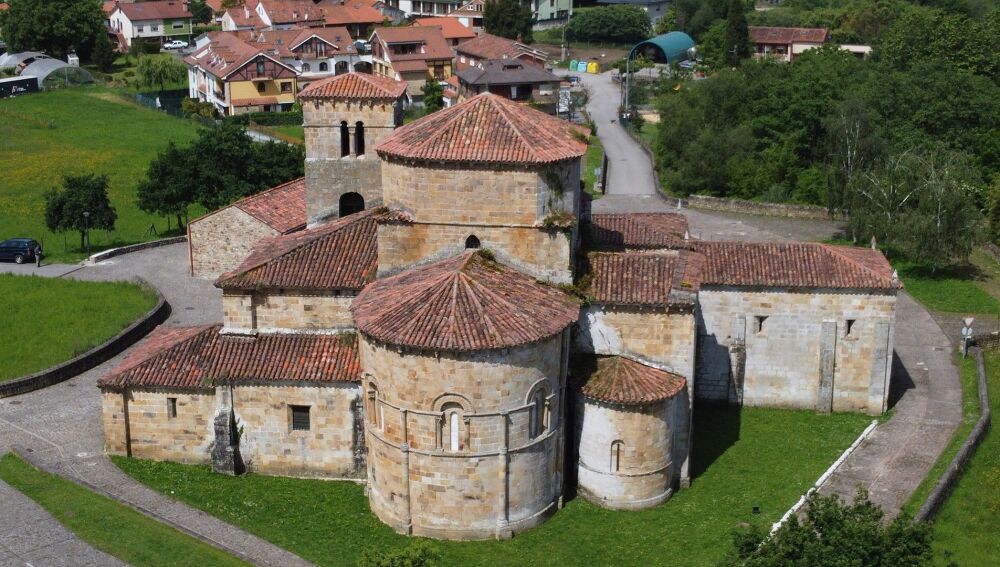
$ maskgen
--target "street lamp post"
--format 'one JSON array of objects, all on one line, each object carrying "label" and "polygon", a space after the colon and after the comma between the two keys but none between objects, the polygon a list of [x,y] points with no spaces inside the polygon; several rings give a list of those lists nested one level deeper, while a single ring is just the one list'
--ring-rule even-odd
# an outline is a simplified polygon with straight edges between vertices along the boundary
[{"label": "street lamp post", "polygon": [[83,214],[85,226],[85,230],[84,232],[86,252],[89,257],[90,248],[89,231],[89,218],[91,213],[88,211],[84,211]]}]

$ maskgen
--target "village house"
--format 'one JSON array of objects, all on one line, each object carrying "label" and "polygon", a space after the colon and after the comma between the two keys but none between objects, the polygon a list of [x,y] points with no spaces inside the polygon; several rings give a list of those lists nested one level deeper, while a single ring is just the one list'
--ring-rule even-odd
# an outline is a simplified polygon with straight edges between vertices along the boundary
[{"label": "village house", "polygon": [[[788,62],[792,62],[804,52],[829,43],[829,30],[825,28],[795,28],[773,27],[760,27],[750,26],[751,41],[755,44],[754,58],[770,58]],[[872,49],[869,45],[849,44],[839,44],[839,48],[850,53],[859,58],[864,58],[870,55]]]},{"label": "village house", "polygon": [[191,54],[183,59],[188,66],[189,97],[194,100],[212,103],[220,114],[228,116],[250,112],[277,112],[290,110],[296,99],[298,70],[280,60],[280,56],[240,39],[237,35],[227,32],[209,32]]},{"label": "village house", "polygon": [[360,53],[347,29],[343,27],[324,27],[322,28],[296,28],[285,30],[248,31],[239,33],[239,37],[251,45],[280,58],[283,62],[296,69],[299,74],[298,85],[301,90],[312,81],[334,75],[352,72],[371,72],[371,55]]},{"label": "village house", "polygon": [[[217,215],[216,237],[253,248],[249,255],[215,280],[222,293],[223,325],[158,329],[100,382],[106,450],[113,454],[211,465],[216,472],[363,479],[372,513],[399,533],[453,540],[506,538],[540,524],[561,508],[568,489],[606,508],[637,509],[660,505],[690,484],[694,401],[882,415],[888,398],[899,278],[878,250],[813,243],[703,242],[692,238],[684,215],[670,213],[592,214],[580,181],[589,130],[488,92],[400,126],[406,83],[381,76],[352,73],[318,81],[302,92],[306,137],[305,201],[294,218],[308,227],[288,234],[245,238],[246,202]],[[198,254],[200,236],[192,231],[192,255]]]},{"label": "village house", "polygon": [[470,28],[462,24],[456,18],[438,17],[432,18],[418,18],[414,20],[413,26],[436,27],[441,28],[442,34],[448,45],[454,48],[460,44],[476,37],[475,32]]},{"label": "village house", "polygon": [[333,27],[342,27],[347,29],[353,39],[364,39],[368,37],[375,26],[383,22],[384,16],[367,0],[321,0],[317,2],[310,0],[248,0],[244,5],[227,9],[222,17],[222,31],[268,30],[300,28]]},{"label": "village house", "polygon": [[161,0],[159,1],[128,3],[124,2],[116,3],[109,17],[109,29],[126,44],[120,48],[127,49],[136,40],[153,41],[160,43],[176,39],[190,40],[192,33],[191,13],[187,10],[187,3],[181,0]]},{"label": "village house", "polygon": [[483,28],[483,12],[485,0],[470,0],[450,12],[447,16],[458,20],[462,25],[471,29],[477,33],[481,32]]},{"label": "village house", "polygon": [[452,75],[452,51],[444,39],[441,28],[435,26],[379,27],[371,37],[374,73],[396,80],[403,81],[408,84],[407,92],[413,100],[423,100],[422,88],[428,80],[445,81]]},{"label": "village house", "polygon": [[512,100],[532,103],[549,114],[555,113],[561,79],[545,69],[525,63],[518,59],[485,60],[479,67],[468,67],[455,74],[459,85],[458,91],[459,100],[472,97],[483,92],[490,92]]},{"label": "village house", "polygon": [[455,68],[456,72],[469,67],[481,67],[485,61],[492,60],[517,59],[527,64],[539,67],[545,67],[548,57],[546,53],[517,41],[511,40],[483,32],[473,39],[464,42],[455,48]]}]

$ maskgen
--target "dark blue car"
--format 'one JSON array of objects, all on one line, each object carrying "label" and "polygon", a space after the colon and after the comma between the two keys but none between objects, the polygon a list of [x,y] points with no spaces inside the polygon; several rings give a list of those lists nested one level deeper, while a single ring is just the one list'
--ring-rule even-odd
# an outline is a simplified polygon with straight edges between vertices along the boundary
[{"label": "dark blue car", "polygon": [[21,264],[27,261],[36,261],[36,249],[40,254],[41,248],[37,241],[30,238],[12,238],[0,243],[0,260],[8,261],[13,260],[16,264]]}]

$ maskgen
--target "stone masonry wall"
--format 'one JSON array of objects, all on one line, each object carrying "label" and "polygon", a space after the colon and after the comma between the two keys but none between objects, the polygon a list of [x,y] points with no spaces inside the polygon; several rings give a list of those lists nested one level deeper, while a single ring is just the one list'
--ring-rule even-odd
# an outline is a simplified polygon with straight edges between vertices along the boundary
[{"label": "stone masonry wall", "polygon": [[[366,400],[369,492],[372,509],[381,519],[400,531],[447,539],[480,539],[506,535],[539,524],[555,507],[562,488],[562,399],[568,343],[566,333],[542,342],[506,350],[461,354],[417,352],[361,340],[361,356]],[[458,450],[452,452],[449,407],[459,407]],[[535,392],[543,399],[545,409],[535,412]]]},{"label": "stone masonry wall", "polygon": [[249,255],[257,243],[263,238],[277,236],[278,232],[236,207],[230,206],[191,222],[188,228],[192,275],[199,278],[214,279],[223,273],[237,268]]},{"label": "stone masonry wall", "polygon": [[624,354],[659,363],[661,367],[684,377],[692,384],[694,376],[696,327],[694,313],[690,311],[669,311],[662,309],[617,308],[610,306],[595,304],[582,310],[577,337],[579,351],[604,355],[617,355]]},{"label": "stone masonry wall", "polygon": [[[210,463],[209,451],[213,439],[212,420],[215,414],[215,397],[213,391],[200,392],[167,391],[161,390],[135,390],[128,393],[129,424],[133,457],[196,464]],[[127,455],[126,432],[122,392],[102,391],[102,418],[105,436],[105,449],[108,454]],[[168,398],[176,399],[177,414],[175,418],[168,417]]]},{"label": "stone masonry wall", "polygon": [[668,400],[642,406],[621,406],[602,403],[579,396],[577,403],[579,453],[578,482],[580,493],[588,499],[605,507],[634,509],[656,506],[669,498],[673,482],[672,432],[669,426],[672,401]]},{"label": "stone masonry wall", "polygon": [[242,294],[229,292],[223,295],[224,328],[228,331],[330,331],[351,329],[355,326],[349,310],[355,295],[341,295],[335,292],[310,294],[301,292],[283,292],[279,290],[263,290],[258,292]]},{"label": "stone masonry wall", "polygon": [[570,235],[565,231],[533,228],[436,224],[411,224],[394,223],[379,225],[378,233],[379,278],[397,273],[415,265],[449,257],[464,251],[466,239],[472,234],[480,240],[481,246],[494,252],[498,260],[537,278],[557,283],[568,283],[572,282],[571,248]]},{"label": "stone masonry wall", "polygon": [[359,193],[363,198],[366,209],[378,207],[383,203],[382,194],[381,163],[376,154],[359,157],[351,157],[328,159],[306,158],[305,165],[307,221],[309,226],[314,226],[326,220],[339,217],[340,197],[347,193]]},{"label": "stone masonry wall", "polygon": [[[830,290],[801,291],[703,287],[699,294],[701,317],[698,322],[699,336],[696,393],[699,399],[726,401],[748,405],[866,412],[877,416],[885,410],[892,356],[896,298],[894,293],[876,294]],[[739,336],[745,336],[745,357],[737,349]],[[848,334],[848,321],[854,321]],[[743,367],[741,383],[739,366]]]}]

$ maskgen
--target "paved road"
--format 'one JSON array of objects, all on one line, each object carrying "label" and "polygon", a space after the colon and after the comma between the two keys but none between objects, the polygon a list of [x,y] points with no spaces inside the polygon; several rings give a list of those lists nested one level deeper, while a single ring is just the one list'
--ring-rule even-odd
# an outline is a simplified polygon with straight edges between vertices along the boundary
[{"label": "paved road", "polygon": [[[295,555],[141,485],[117,469],[103,453],[103,433],[100,420],[100,396],[95,382],[120,362],[124,355],[119,356],[70,380],[36,392],[0,400],[0,455],[14,447],[30,453],[46,470],[88,482],[132,504],[230,549],[238,550],[254,558],[257,564],[279,566],[308,564]],[[178,244],[117,257],[70,273],[67,277],[85,280],[114,280],[140,277],[161,291],[173,308],[166,325],[171,326],[209,323],[221,320],[221,292],[208,281],[187,277],[187,244]],[[0,522],[0,541],[17,538],[36,550],[38,555],[64,553],[65,541],[51,535],[63,528],[42,510],[35,510],[37,530],[25,533],[19,525]],[[0,518],[18,518],[25,513],[24,499],[0,498]],[[7,270],[32,274],[34,266],[18,266]],[[68,267],[49,267],[52,273],[68,271]],[[4,550],[0,546],[0,566],[4,565]],[[59,565],[52,561],[33,565]]]}]

